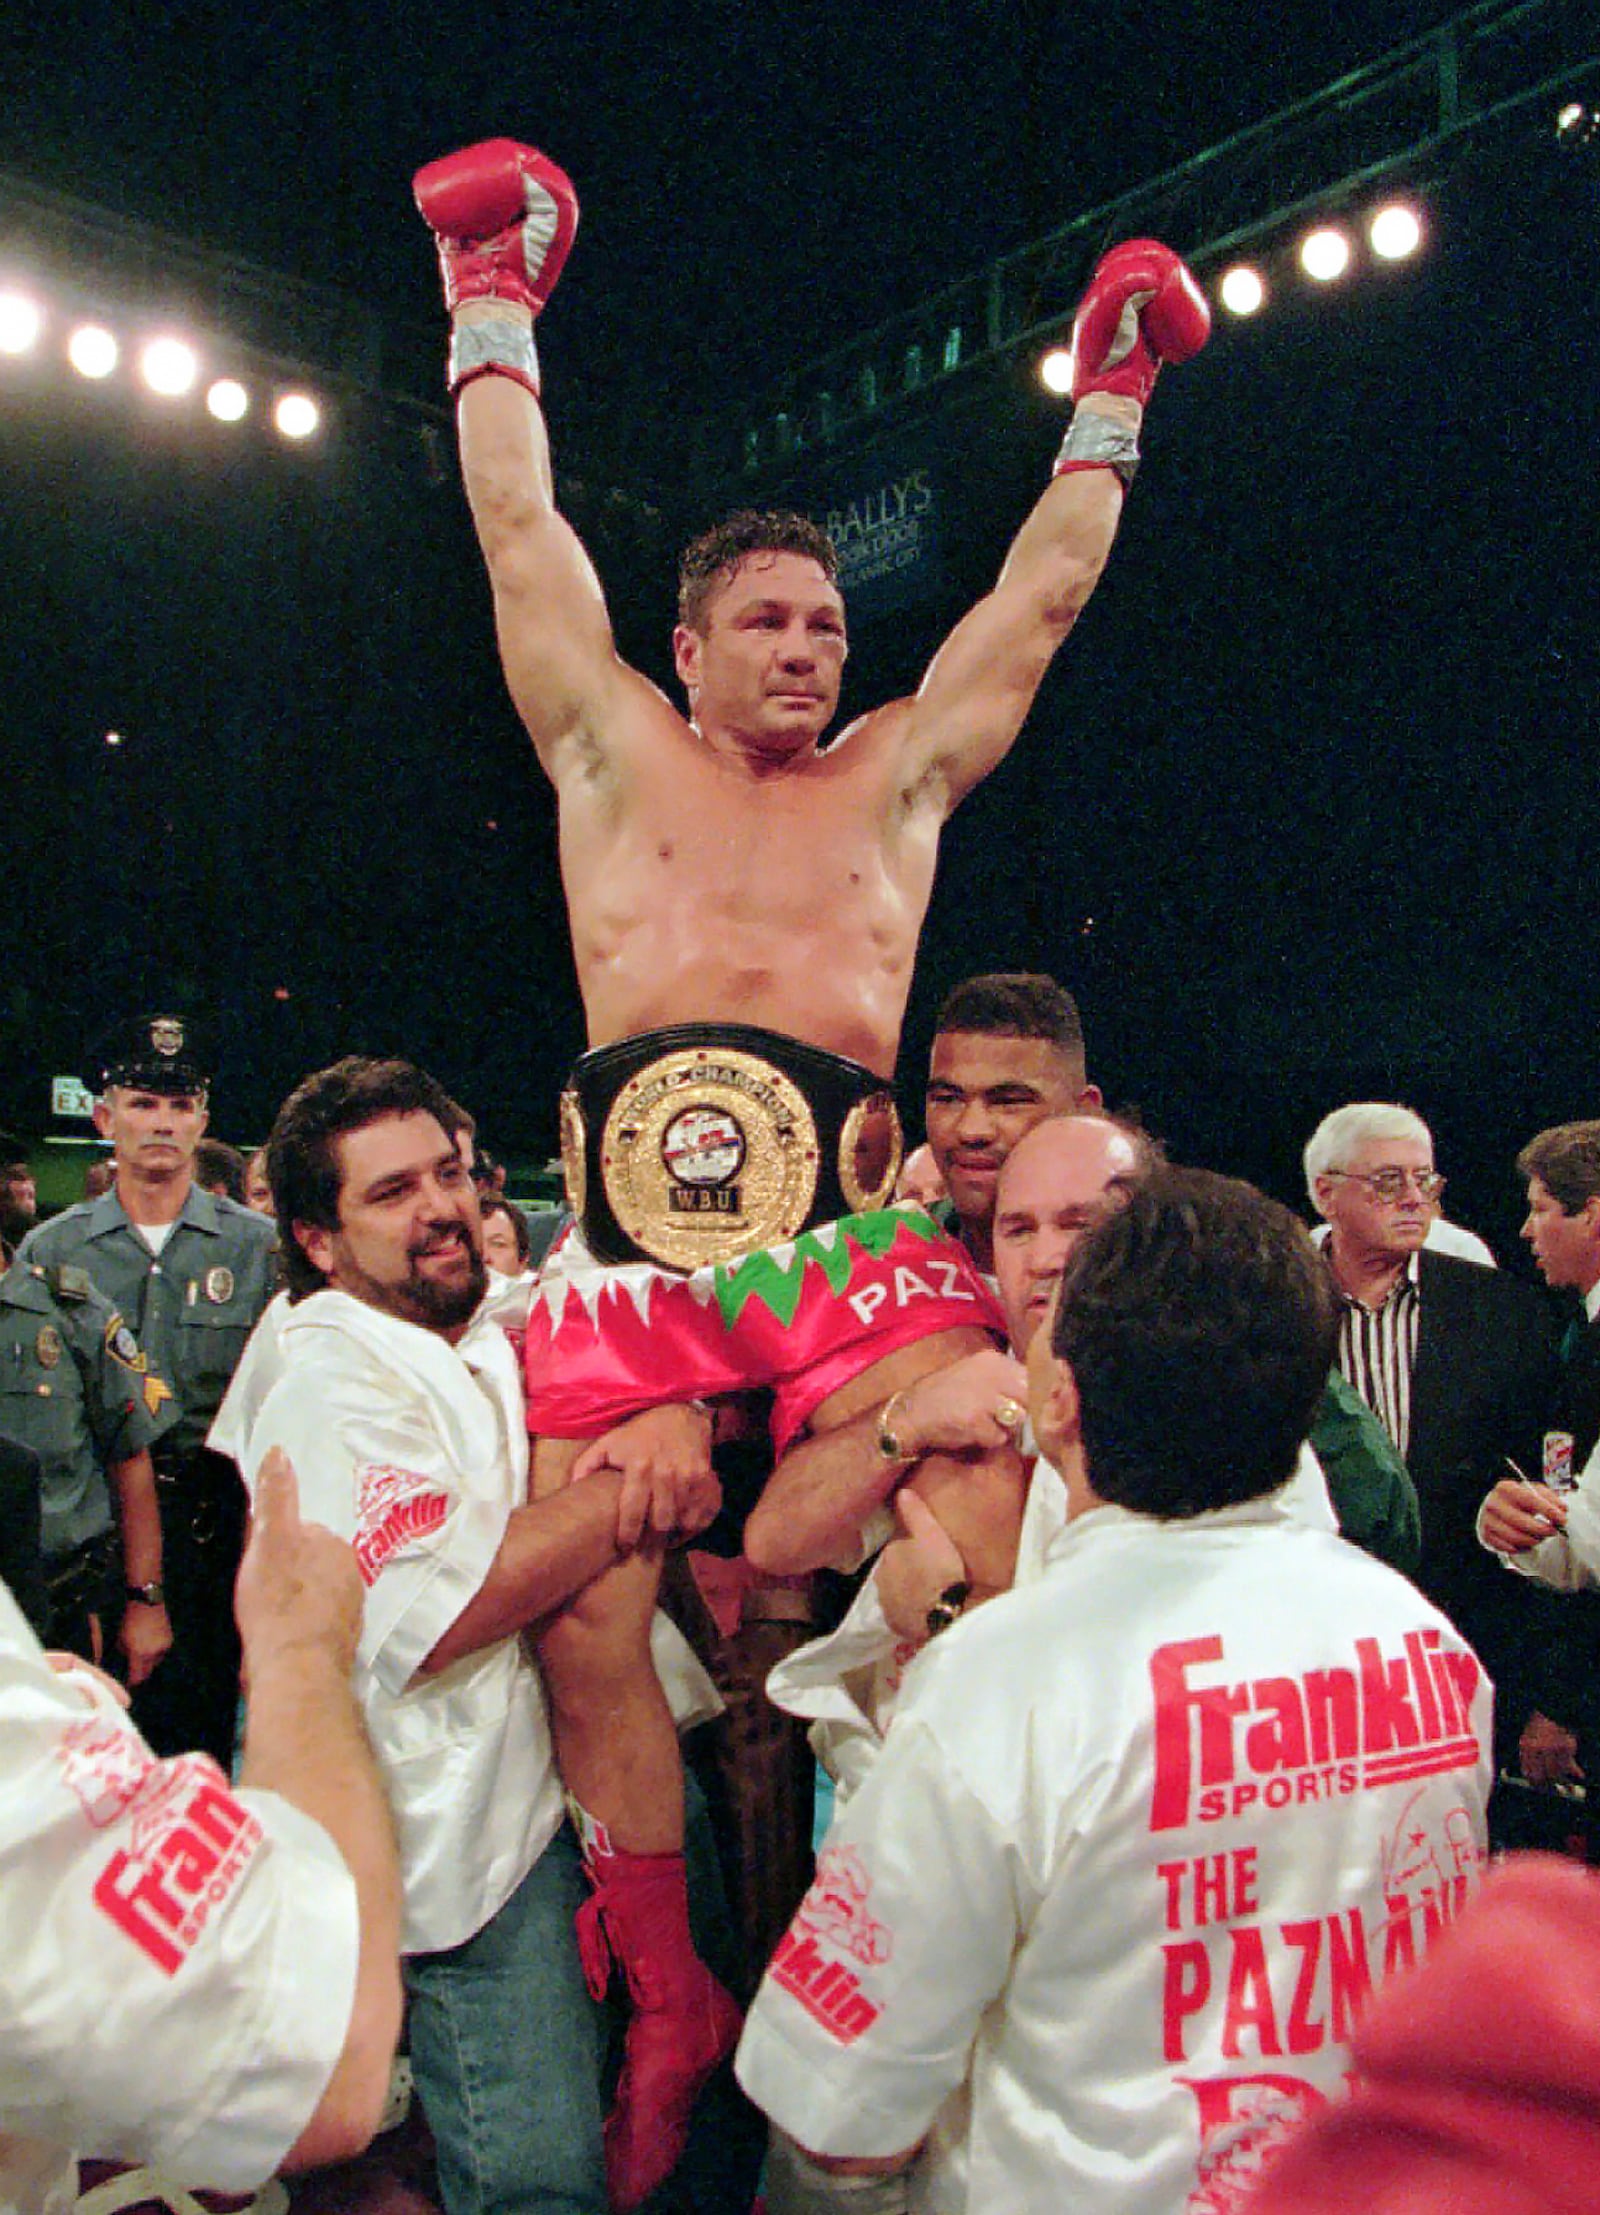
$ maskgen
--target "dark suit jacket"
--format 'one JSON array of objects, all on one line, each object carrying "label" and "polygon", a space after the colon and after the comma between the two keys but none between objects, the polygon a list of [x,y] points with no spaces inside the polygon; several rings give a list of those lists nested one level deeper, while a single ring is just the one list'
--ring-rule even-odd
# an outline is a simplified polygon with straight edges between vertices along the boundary
[{"label": "dark suit jacket", "polygon": [[1504,1747],[1512,1745],[1533,1706],[1546,1652],[1562,1635],[1561,1596],[1541,1592],[1509,1574],[1476,1540],[1476,1517],[1485,1494],[1508,1472],[1507,1458],[1534,1478],[1540,1471],[1543,1433],[1559,1379],[1556,1329],[1544,1296],[1496,1270],[1424,1249],[1419,1257],[1420,1314],[1407,1461],[1418,1495],[1422,1521],[1422,1557],[1415,1580],[1474,1643],[1498,1684],[1497,1735]]}]

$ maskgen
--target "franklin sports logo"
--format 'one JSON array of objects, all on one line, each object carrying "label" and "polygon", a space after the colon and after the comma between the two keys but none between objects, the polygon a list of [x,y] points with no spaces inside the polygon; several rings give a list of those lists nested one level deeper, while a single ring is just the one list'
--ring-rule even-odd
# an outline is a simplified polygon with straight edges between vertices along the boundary
[{"label": "franklin sports logo", "polygon": [[417,1539],[437,1531],[446,1521],[451,1503],[448,1495],[423,1475],[388,1465],[362,1464],[356,1470],[358,1502],[354,1547],[362,1580],[370,1587],[387,1562]]},{"label": "franklin sports logo", "polygon": [[1224,1644],[1220,1635],[1170,1643],[1154,1651],[1149,1664],[1154,1703],[1154,1775],[1150,1829],[1160,1831],[1241,1813],[1327,1799],[1476,1766],[1480,1754],[1469,1713],[1482,1672],[1470,1651],[1441,1646],[1441,1633],[1432,1628],[1403,1635],[1399,1653],[1386,1654],[1375,1637],[1353,1641],[1354,1666],[1309,1670],[1301,1677],[1271,1676],[1231,1683],[1223,1672]]},{"label": "franklin sports logo", "polygon": [[190,1756],[166,1766],[158,1799],[134,1830],[132,1850],[116,1850],[93,1885],[95,1906],[167,1976],[176,1974],[215,1910],[236,1886],[262,1838],[260,1823],[231,1793],[217,1768],[207,1758]]},{"label": "franklin sports logo", "polygon": [[773,1957],[769,1971],[774,1982],[789,1993],[841,2044],[853,2043],[877,2020],[882,2008],[867,1997],[854,1970],[837,1957],[843,1954],[864,1970],[889,1960],[892,1950],[891,1932],[868,1912],[870,1879],[855,1849],[834,1847],[819,1854],[815,1879]]}]

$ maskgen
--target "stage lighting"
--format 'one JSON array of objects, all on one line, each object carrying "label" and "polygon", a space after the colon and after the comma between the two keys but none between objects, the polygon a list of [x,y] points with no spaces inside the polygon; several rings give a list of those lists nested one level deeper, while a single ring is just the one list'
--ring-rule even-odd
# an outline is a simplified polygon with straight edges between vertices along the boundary
[{"label": "stage lighting", "polygon": [[248,411],[249,397],[244,387],[234,378],[222,378],[211,384],[206,396],[206,405],[211,415],[219,421],[231,423],[241,420]]},{"label": "stage lighting", "polygon": [[321,417],[317,404],[309,395],[302,392],[286,392],[280,396],[273,414],[279,432],[288,439],[301,440],[308,438],[319,428]]},{"label": "stage lighting", "polygon": [[1415,210],[1407,204],[1398,202],[1386,205],[1375,213],[1370,222],[1368,234],[1373,251],[1381,259],[1391,261],[1406,258],[1418,249],[1422,238],[1422,226]]},{"label": "stage lighting", "polygon": [[1600,146],[1600,109],[1580,101],[1570,101],[1559,110],[1556,121],[1558,143],[1563,149],[1574,152],[1583,151],[1593,155]]},{"label": "stage lighting", "polygon": [[162,397],[175,398],[184,396],[192,389],[199,375],[199,363],[193,349],[184,342],[171,336],[152,340],[146,347],[140,361],[141,372],[148,387]]},{"label": "stage lighting", "polygon": [[1351,254],[1350,242],[1343,231],[1333,226],[1323,226],[1307,235],[1300,247],[1300,262],[1306,274],[1319,282],[1329,282],[1343,275],[1349,265]]},{"label": "stage lighting", "polygon": [[1258,312],[1264,303],[1266,295],[1265,286],[1258,272],[1250,266],[1241,264],[1229,269],[1221,280],[1220,293],[1222,304],[1232,313],[1239,316],[1248,316]]},{"label": "stage lighting", "polygon": [[120,348],[113,334],[100,325],[84,324],[73,331],[67,347],[68,360],[75,370],[85,378],[98,381],[110,376],[116,368],[120,357]]},{"label": "stage lighting", "polygon": [[1044,355],[1037,366],[1040,381],[1047,391],[1058,397],[1065,397],[1070,391],[1074,370],[1073,355],[1069,349],[1056,347]]},{"label": "stage lighting", "polygon": [[7,291],[0,293],[0,353],[18,357],[30,352],[38,341],[43,322],[42,312],[34,302],[23,294]]}]

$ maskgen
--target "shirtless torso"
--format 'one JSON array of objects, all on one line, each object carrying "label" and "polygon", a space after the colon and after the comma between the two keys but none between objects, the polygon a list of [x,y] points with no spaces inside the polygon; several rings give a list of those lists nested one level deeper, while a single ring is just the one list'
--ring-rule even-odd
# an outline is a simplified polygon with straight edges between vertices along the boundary
[{"label": "shirtless torso", "polygon": [[762,776],[716,752],[663,701],[643,700],[636,730],[623,729],[611,759],[560,778],[562,862],[578,970],[594,1046],[687,1019],[750,1022],[790,1034],[891,1076],[917,941],[931,887],[944,808],[934,791],[906,792],[897,773],[892,712],[864,718],[831,750]]},{"label": "shirtless torso", "polygon": [[[555,507],[544,418],[531,392],[503,377],[470,382],[460,396],[461,449],[467,488],[489,571],[506,680],[560,801],[562,866],[591,1046],[677,1022],[726,1020],[761,1024],[891,1074],[943,825],[957,802],[1006,755],[1053,655],[1095,585],[1115,535],[1123,489],[1107,469],[1066,475],[1049,484],[1015,541],[997,584],[944,642],[916,694],[866,714],[825,748],[846,652],[843,602],[818,561],[796,552],[750,552],[717,581],[696,626],[678,625],[673,646],[692,721],[616,656],[599,584],[578,540]],[[1100,408],[1138,415],[1134,402],[1103,396]]]}]

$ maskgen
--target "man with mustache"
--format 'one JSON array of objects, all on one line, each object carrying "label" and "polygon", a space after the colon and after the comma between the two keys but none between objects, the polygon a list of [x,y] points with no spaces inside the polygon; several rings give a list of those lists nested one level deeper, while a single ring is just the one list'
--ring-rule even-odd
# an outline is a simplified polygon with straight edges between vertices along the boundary
[{"label": "man with mustache", "polygon": [[[503,1327],[486,1309],[479,1203],[461,1149],[462,1113],[434,1080],[410,1064],[351,1057],[303,1081],[278,1112],[267,1154],[292,1303],[281,1330],[282,1372],[240,1445],[248,1485],[274,1445],[292,1456],[308,1512],[353,1542],[367,1592],[354,1679],[396,1817],[405,1900],[401,1944],[410,2003],[410,2052],[450,2214],[566,2209],[606,2215],[600,2108],[603,2017],[586,1984],[573,1924],[586,1890],[556,1762],[561,1733],[522,1635],[631,1553],[647,1526],[659,1541],[702,1527],[716,1508],[699,1419],[683,1414],[689,1450],[636,1456],[613,1440],[608,1465],[550,1497],[527,1500],[529,1450],[517,1362]],[[671,1410],[644,1417],[658,1441]]]},{"label": "man with mustache", "polygon": [[124,1320],[106,1342],[154,1413],[175,1394],[179,1417],[153,1445],[154,1500],[122,1492],[123,1529],[140,1528],[140,1574],[129,1577],[122,1641],[129,1654],[164,1655],[133,1692],[133,1719],[159,1755],[203,1749],[228,1768],[235,1744],[240,1652],[231,1599],[243,1540],[245,1500],[233,1467],[205,1446],[206,1435],[248,1338],[271,1296],[274,1233],[262,1216],[198,1186],[194,1160],[208,1120],[209,1059],[185,1017],[160,1012],[123,1022],[105,1039],[89,1073],[98,1132],[113,1146],[115,1184],[97,1199],[72,1206],[31,1232],[18,1257],[53,1273],[81,1271]]}]

